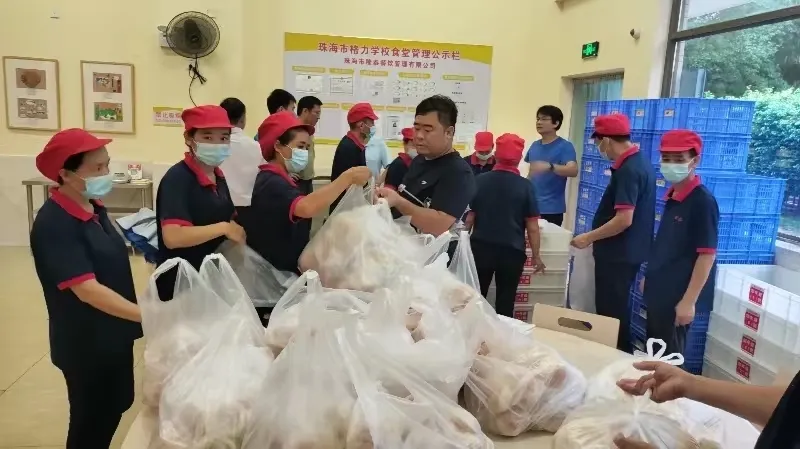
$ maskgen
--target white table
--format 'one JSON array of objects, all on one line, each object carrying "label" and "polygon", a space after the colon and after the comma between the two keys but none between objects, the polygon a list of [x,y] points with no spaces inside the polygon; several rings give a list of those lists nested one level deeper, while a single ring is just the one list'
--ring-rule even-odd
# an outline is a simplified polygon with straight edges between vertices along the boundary
[{"label": "white table", "polygon": [[[561,353],[564,358],[573,364],[587,376],[593,375],[609,364],[624,357],[630,356],[615,349],[563,333],[537,328],[532,333],[538,340],[551,346]],[[155,417],[151,411],[144,409],[137,417],[133,423],[122,445],[122,449],[148,449],[151,436],[155,428]],[[514,438],[494,437],[496,449],[550,449],[552,445],[552,434],[540,432],[530,432]]]}]

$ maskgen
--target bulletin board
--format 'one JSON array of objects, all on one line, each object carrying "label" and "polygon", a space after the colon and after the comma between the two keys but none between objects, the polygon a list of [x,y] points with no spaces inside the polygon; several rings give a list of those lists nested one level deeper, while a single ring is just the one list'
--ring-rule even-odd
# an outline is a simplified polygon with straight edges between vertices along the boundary
[{"label": "bulletin board", "polygon": [[293,33],[285,33],[284,52],[284,86],[298,98],[308,95],[317,96],[323,103],[323,110],[315,134],[315,142],[323,144],[336,144],[349,129],[346,119],[347,110],[357,102],[370,102],[380,119],[376,122],[377,133],[383,137],[389,146],[401,146],[401,130],[413,124],[415,108],[422,99],[437,94],[447,95],[457,103],[458,111],[454,146],[458,149],[472,148],[475,132],[487,129],[492,55],[492,46],[408,41]]}]

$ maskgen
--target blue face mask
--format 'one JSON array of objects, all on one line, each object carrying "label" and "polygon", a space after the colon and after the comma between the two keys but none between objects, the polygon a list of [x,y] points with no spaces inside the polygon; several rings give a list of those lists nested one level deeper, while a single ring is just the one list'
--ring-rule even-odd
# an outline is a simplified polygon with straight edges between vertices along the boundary
[{"label": "blue face mask", "polygon": [[690,173],[690,162],[684,163],[673,163],[661,162],[661,170],[662,174],[666,180],[673,184],[679,183],[687,178]]},{"label": "blue face mask", "polygon": [[308,163],[308,150],[304,149],[294,148],[292,151],[292,155],[290,159],[286,159],[285,162],[287,170],[291,173],[298,173],[305,169]]},{"label": "blue face mask", "polygon": [[92,199],[97,200],[107,195],[112,190],[113,184],[113,173],[99,176],[84,178],[85,188],[82,194],[86,199]]},{"label": "blue face mask", "polygon": [[230,145],[226,143],[218,144],[200,142],[196,142],[195,157],[201,162],[212,167],[217,167],[230,156]]},{"label": "blue face mask", "polygon": [[369,137],[373,137],[376,133],[376,126],[373,125],[370,129],[369,132]]}]

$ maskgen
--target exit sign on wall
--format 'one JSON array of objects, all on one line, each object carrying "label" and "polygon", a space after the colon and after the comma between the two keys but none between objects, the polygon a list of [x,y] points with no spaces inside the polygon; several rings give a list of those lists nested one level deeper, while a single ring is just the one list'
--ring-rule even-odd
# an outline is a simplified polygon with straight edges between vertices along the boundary
[{"label": "exit sign on wall", "polygon": [[599,41],[594,42],[585,44],[582,47],[582,58],[584,59],[597,57],[599,53]]}]

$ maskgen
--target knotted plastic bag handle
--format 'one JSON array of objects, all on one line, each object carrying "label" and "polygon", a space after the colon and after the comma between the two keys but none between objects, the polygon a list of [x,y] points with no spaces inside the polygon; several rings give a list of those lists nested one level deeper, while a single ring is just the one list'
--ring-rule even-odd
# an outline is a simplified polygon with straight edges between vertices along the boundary
[{"label": "knotted plastic bag handle", "polygon": [[[647,354],[637,350],[634,355],[647,358],[648,360],[661,362],[676,366],[681,365],[686,361],[681,353],[672,353],[665,356],[667,345],[664,340],[651,338],[647,342]],[[657,352],[654,347],[657,343],[660,346]]]}]

